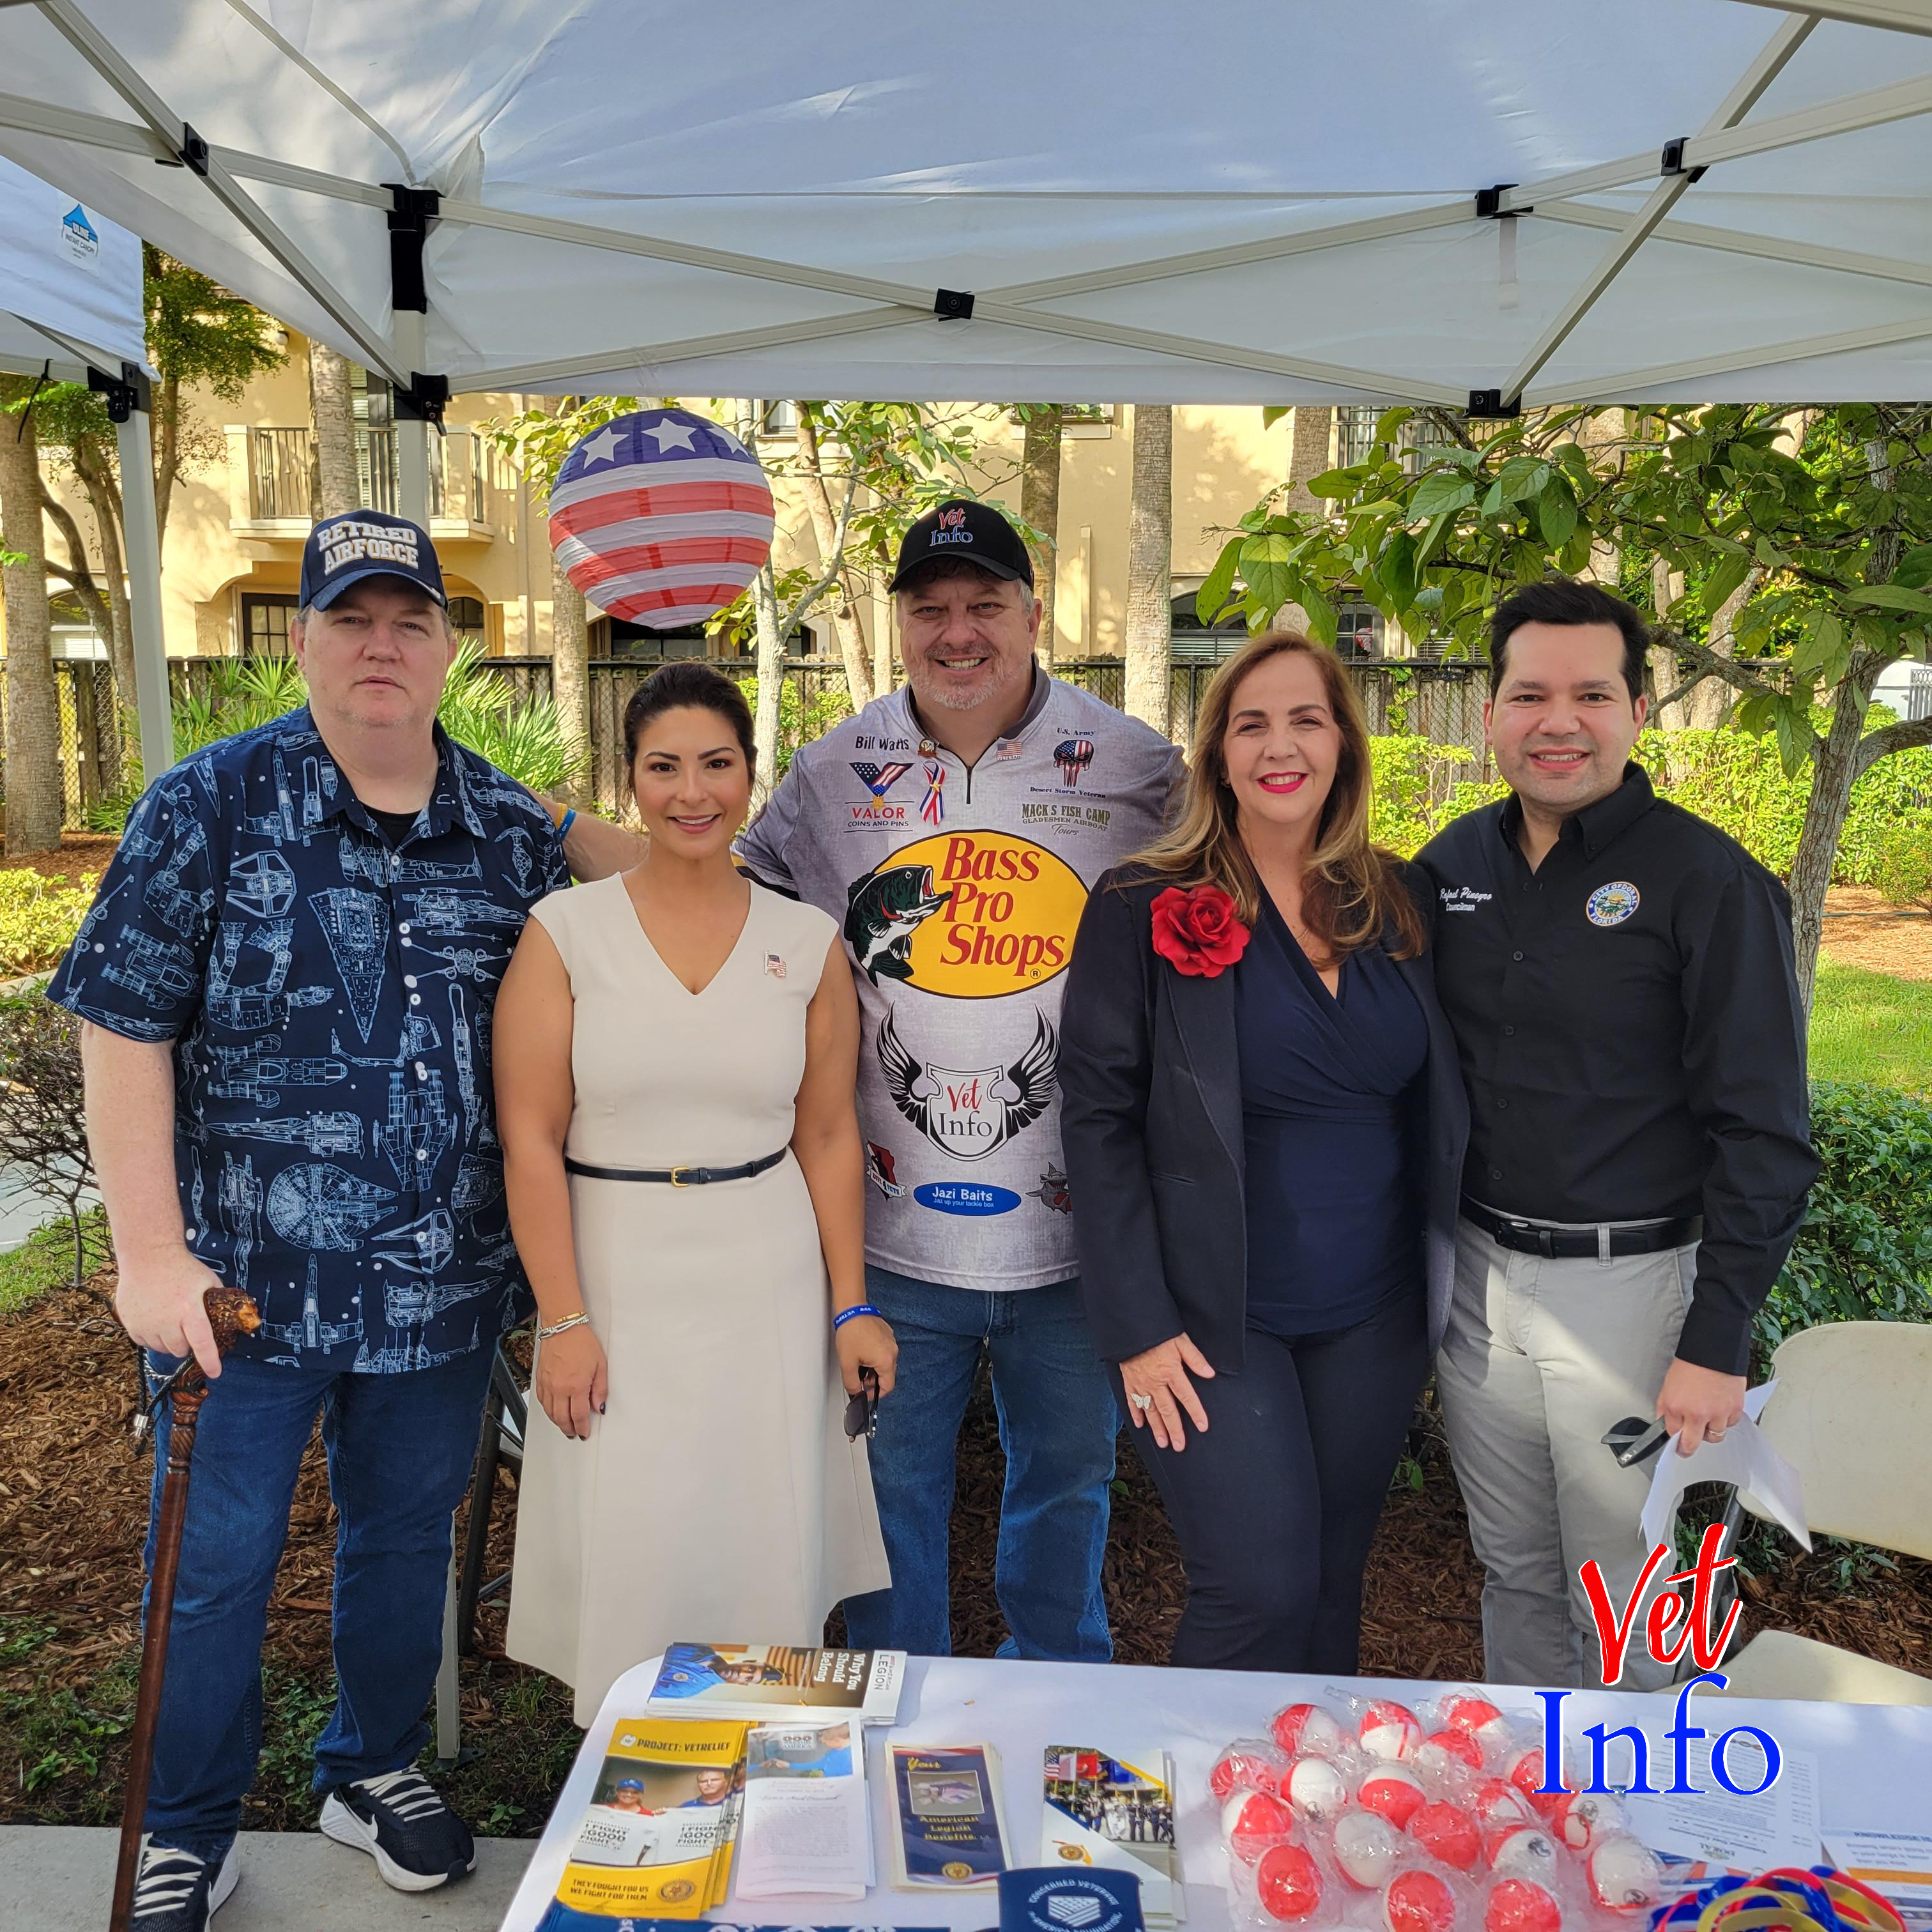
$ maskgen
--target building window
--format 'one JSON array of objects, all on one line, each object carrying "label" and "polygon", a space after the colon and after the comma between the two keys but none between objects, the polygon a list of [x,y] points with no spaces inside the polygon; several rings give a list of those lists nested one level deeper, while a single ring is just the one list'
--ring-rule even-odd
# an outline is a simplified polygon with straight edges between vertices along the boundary
[{"label": "building window", "polygon": [[796,437],[798,427],[797,405],[793,400],[766,400],[759,404],[758,434],[768,437]]},{"label": "building window", "polygon": [[1345,658],[1360,659],[1382,656],[1384,626],[1381,614],[1366,604],[1347,602],[1338,609],[1336,646],[1338,655]]},{"label": "building window", "polygon": [[452,626],[460,635],[481,638],[485,626],[485,612],[482,601],[472,597],[458,596],[449,598],[448,611]]},{"label": "building window", "polygon": [[241,598],[241,646],[243,655],[281,657],[290,655],[289,626],[299,605],[296,596],[244,593]]},{"label": "building window", "polygon": [[592,620],[588,633],[589,655],[593,658],[633,661],[656,661],[706,657],[710,653],[710,641],[701,625],[687,626],[668,632],[658,631],[605,615]]},{"label": "building window", "polygon": [[1196,592],[1190,590],[1175,596],[1171,601],[1170,648],[1174,659],[1216,662],[1234,654],[1247,636],[1246,622],[1239,612],[1222,612],[1212,625],[1204,625],[1198,617]]}]

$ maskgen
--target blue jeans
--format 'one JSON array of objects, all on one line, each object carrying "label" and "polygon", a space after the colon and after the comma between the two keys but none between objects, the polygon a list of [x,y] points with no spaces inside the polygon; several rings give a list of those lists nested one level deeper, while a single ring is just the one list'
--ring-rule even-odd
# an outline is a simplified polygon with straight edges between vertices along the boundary
[{"label": "blue jeans", "polygon": [[[401,1768],[413,1762],[430,1735],[423,1717],[438,1670],[454,1511],[464,1494],[476,1445],[493,1351],[482,1346],[451,1363],[418,1372],[358,1375],[325,1365],[294,1368],[231,1358],[208,1390],[196,1441],[146,1823],[158,1841],[209,1857],[219,1856],[238,1829],[243,1799],[253,1780],[262,1735],[260,1652],[300,1462],[320,1408],[332,1497],[338,1516],[332,1630],[338,1699],[316,1748],[316,1790]],[[158,1436],[146,1562],[150,1572],[170,1430],[164,1406]],[[150,1370],[164,1375],[176,1363],[151,1354]]]},{"label": "blue jeans", "polygon": [[1010,1634],[997,1654],[1036,1660],[1108,1662],[1112,1653],[1101,1581],[1119,1416],[1106,1371],[1095,1355],[1081,1308],[1077,1280],[1020,1291],[989,1292],[936,1285],[868,1267],[867,1295],[893,1328],[899,1348],[895,1390],[881,1402],[869,1461],[893,1586],[845,1600],[848,1641],[855,1647],[901,1648],[926,1656],[950,1654],[949,1536],[958,1438],[982,1348],[988,1352],[1006,1471],[996,1560],[996,1593]]}]

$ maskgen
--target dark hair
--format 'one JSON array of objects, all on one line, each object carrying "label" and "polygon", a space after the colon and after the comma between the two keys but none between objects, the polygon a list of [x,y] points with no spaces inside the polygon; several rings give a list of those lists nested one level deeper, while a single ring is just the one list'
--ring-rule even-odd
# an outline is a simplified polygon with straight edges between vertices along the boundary
[{"label": "dark hair", "polygon": [[623,722],[626,775],[634,770],[640,737],[650,722],[664,712],[681,708],[700,708],[716,713],[731,727],[749,769],[756,767],[753,716],[738,684],[712,666],[698,658],[670,662],[654,672],[634,692],[626,708]]},{"label": "dark hair", "polygon": [[1643,694],[1648,656],[1652,641],[1649,626],[1630,604],[1594,583],[1552,576],[1518,590],[1496,608],[1490,622],[1490,691],[1492,699],[1498,693],[1506,671],[1506,644],[1515,631],[1528,622],[1542,622],[1564,626],[1610,624],[1618,629],[1624,640],[1623,676],[1633,704]]}]

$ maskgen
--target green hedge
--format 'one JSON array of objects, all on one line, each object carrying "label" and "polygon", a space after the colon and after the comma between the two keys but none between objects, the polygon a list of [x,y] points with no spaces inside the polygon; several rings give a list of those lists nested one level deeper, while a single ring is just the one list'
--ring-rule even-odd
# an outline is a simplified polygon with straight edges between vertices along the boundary
[{"label": "green hedge", "polygon": [[[1645,733],[1636,750],[1661,794],[1720,826],[1780,876],[1787,874],[1796,849],[1809,791],[1809,767],[1794,778],[1784,775],[1773,740],[1722,729]],[[1372,740],[1376,788],[1372,823],[1376,838],[1408,856],[1455,816],[1505,795],[1501,783],[1478,784],[1476,754],[1408,735]],[[1834,877],[1841,884],[1876,885],[1886,868],[1888,848],[1901,824],[1932,824],[1932,748],[1922,748],[1885,758],[1856,782]]]},{"label": "green hedge", "polygon": [[44,878],[30,868],[0,869],[0,978],[19,976],[54,964],[64,952],[92,902],[98,877],[78,873],[74,881]]},{"label": "green hedge", "polygon": [[1932,1321],[1932,1100],[1884,1085],[1816,1082],[1811,1088],[1813,1136],[1823,1168],[1812,1191],[1806,1220],[1780,1279],[1756,1318],[1756,1340],[1765,1358],[1786,1334],[1839,1319]]}]

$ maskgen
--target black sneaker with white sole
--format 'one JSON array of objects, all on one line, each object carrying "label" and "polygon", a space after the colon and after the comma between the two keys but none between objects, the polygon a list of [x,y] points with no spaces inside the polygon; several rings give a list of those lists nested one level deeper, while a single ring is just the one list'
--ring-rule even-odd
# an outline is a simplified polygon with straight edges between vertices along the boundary
[{"label": "black sneaker with white sole", "polygon": [[213,1912],[232,1894],[240,1877],[236,1848],[232,1842],[219,1864],[178,1849],[149,1844],[143,1846],[131,1912],[131,1924],[137,1932],[202,1932]]},{"label": "black sneaker with white sole", "polygon": [[427,1780],[412,1770],[402,1770],[334,1787],[322,1804],[320,1822],[321,1832],[334,1840],[367,1851],[374,1857],[382,1879],[393,1888],[410,1892],[431,1890],[472,1870],[476,1860],[472,1834]]}]

